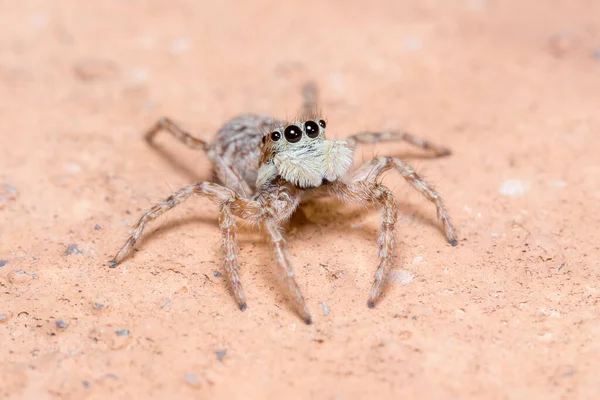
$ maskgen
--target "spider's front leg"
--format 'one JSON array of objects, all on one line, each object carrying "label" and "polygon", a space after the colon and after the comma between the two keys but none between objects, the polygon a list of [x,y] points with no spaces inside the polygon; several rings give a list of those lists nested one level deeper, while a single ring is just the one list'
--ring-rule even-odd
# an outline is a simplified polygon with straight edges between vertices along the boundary
[{"label": "spider's front leg", "polygon": [[286,242],[281,232],[281,228],[272,220],[267,220],[264,224],[265,229],[269,239],[274,248],[276,259],[278,264],[282,271],[282,277],[283,281],[286,285],[288,292],[291,296],[297,311],[306,324],[312,324],[312,318],[307,307],[299,286],[295,279],[295,272],[291,262]]},{"label": "spider's front leg", "polygon": [[410,165],[399,159],[391,157],[377,157],[371,161],[366,163],[354,172],[351,178],[352,182],[376,182],[377,178],[384,172],[392,168],[396,169],[409,184],[436,206],[437,215],[442,223],[448,241],[453,247],[458,244],[455,231],[448,214],[444,206],[441,196],[423,179],[418,175]]},{"label": "spider's front leg", "polygon": [[380,206],[382,217],[378,241],[379,247],[379,265],[374,277],[374,281],[368,300],[368,306],[372,308],[383,290],[385,279],[390,268],[392,259],[395,240],[394,233],[394,226],[397,219],[397,207],[392,193],[382,185],[377,182],[377,178],[385,171],[391,168],[398,170],[407,181],[430,201],[436,205],[438,217],[442,221],[448,241],[453,246],[457,245],[455,230],[450,221],[439,194],[407,164],[398,159],[390,157],[378,157],[365,164],[353,173],[349,183],[340,182],[329,189],[332,194],[344,201],[359,203],[374,203]]},{"label": "spider's front leg", "polygon": [[132,253],[136,243],[141,236],[147,224],[186,200],[194,194],[205,196],[220,205],[219,222],[222,234],[222,246],[225,258],[225,267],[235,297],[239,307],[243,311],[247,307],[238,271],[237,258],[236,225],[234,216],[239,216],[243,218],[251,217],[256,214],[259,207],[257,202],[239,197],[235,192],[220,185],[208,182],[204,182],[186,186],[175,192],[166,199],[158,203],[144,213],[132,230],[128,239],[113,259],[109,262],[109,266],[113,268],[120,264],[124,259]]},{"label": "spider's front leg", "polygon": [[285,238],[283,237],[281,225],[279,221],[286,219],[284,216],[289,216],[298,206],[298,200],[286,196],[284,201],[282,198],[272,198],[268,200],[263,204],[263,208],[266,212],[262,214],[260,223],[264,230],[270,243],[273,247],[276,261],[282,273],[281,277],[284,283],[298,313],[306,324],[312,324],[312,319],[311,314],[307,307],[299,286],[295,278],[295,272],[291,262]]},{"label": "spider's front leg", "polygon": [[339,182],[331,187],[330,192],[335,196],[344,201],[352,203],[374,203],[379,206],[381,213],[381,223],[378,237],[379,255],[379,262],[367,303],[370,308],[375,307],[375,302],[383,290],[385,279],[392,263],[393,253],[395,242],[395,236],[394,231],[397,218],[397,206],[393,194],[384,186],[374,181],[358,181],[347,184]]}]

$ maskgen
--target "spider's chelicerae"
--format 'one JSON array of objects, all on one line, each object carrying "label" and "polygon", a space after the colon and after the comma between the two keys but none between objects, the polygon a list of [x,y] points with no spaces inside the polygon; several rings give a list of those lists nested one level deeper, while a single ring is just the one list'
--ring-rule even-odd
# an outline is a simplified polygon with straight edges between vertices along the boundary
[{"label": "spider's chelicerae", "polygon": [[308,325],[313,321],[297,282],[285,239],[282,233],[282,226],[303,202],[316,197],[333,196],[344,202],[376,205],[382,214],[378,240],[379,260],[367,305],[372,308],[382,291],[387,273],[392,263],[394,244],[394,229],[397,218],[397,206],[392,192],[377,180],[385,170],[395,169],[411,185],[435,206],[449,242],[454,247],[457,243],[455,232],[439,194],[406,163],[395,157],[379,156],[350,172],[356,144],[390,141],[405,141],[441,156],[450,154],[450,150],[404,132],[366,132],[353,135],[343,140],[329,140],[325,135],[327,124],[315,111],[313,96],[306,90],[303,116],[290,123],[259,115],[245,115],[234,118],[224,125],[210,144],[187,133],[169,119],[163,117],[147,134],[146,139],[151,142],[157,132],[164,129],[189,147],[205,151],[214,168],[214,182],[202,182],[185,186],[145,212],[134,227],[127,241],[108,265],[114,268],[130,254],[147,224],[195,194],[207,197],[218,205],[225,269],[239,308],[244,311],[247,306],[238,271],[236,235],[236,217],[249,221],[263,230],[274,249],[275,257],[288,291],[299,314]]}]

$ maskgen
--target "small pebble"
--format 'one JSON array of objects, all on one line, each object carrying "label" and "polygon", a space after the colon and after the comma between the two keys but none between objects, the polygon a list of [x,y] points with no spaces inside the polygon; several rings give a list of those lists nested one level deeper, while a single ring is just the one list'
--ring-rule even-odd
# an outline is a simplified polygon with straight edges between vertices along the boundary
[{"label": "small pebble", "polygon": [[36,274],[31,274],[23,270],[15,270],[8,274],[8,279],[11,283],[15,284],[19,284],[27,282],[34,279],[38,279]]},{"label": "small pebble", "polygon": [[218,271],[215,270],[213,273],[213,276],[216,278],[221,278],[222,276],[222,274]]},{"label": "small pebble", "polygon": [[580,45],[580,41],[578,37],[572,33],[568,32],[561,32],[549,38],[548,43],[548,48],[551,54],[557,58],[562,57],[575,50]]},{"label": "small pebble", "polygon": [[413,333],[410,331],[401,331],[400,333],[399,331],[398,338],[400,340],[408,340],[412,338],[413,337]]},{"label": "small pebble", "polygon": [[74,75],[79,79],[83,81],[112,80],[117,78],[119,75],[119,69],[117,64],[111,60],[99,59],[88,59],[84,60],[80,60],[74,65],[73,70]]},{"label": "small pebble", "polygon": [[173,293],[175,295],[183,294],[187,293],[188,289],[186,286],[184,286],[182,287]]},{"label": "small pebble", "polygon": [[78,245],[76,244],[70,244],[66,250],[65,249],[64,255],[80,254],[84,254],[83,253],[82,251],[78,249]]},{"label": "small pebble", "polygon": [[413,265],[417,264],[423,261],[423,256],[418,256],[414,257],[414,258],[412,262]]},{"label": "small pebble", "polygon": [[330,312],[328,305],[324,302],[319,303],[321,304],[322,310],[324,314],[325,315],[327,316]]},{"label": "small pebble", "polygon": [[87,389],[91,387],[91,385],[88,381],[84,380],[83,382],[82,380],[82,384],[85,389]]},{"label": "small pebble", "polygon": [[8,265],[8,260],[0,260],[0,267],[4,267],[7,263]]},{"label": "small pebble", "polygon": [[9,200],[13,200],[17,198],[18,194],[18,190],[13,186],[9,184],[3,184],[1,185],[0,186],[0,200],[6,201]]},{"label": "small pebble", "polygon": [[60,329],[66,329],[68,328],[68,324],[63,320],[56,320],[55,323],[56,327]]},{"label": "small pebble", "polygon": [[187,373],[186,375],[186,379],[187,383],[193,386],[198,386],[200,382],[198,378],[195,374],[191,373]]},{"label": "small pebble", "polygon": [[0,313],[0,323],[6,323],[10,318],[10,313]]},{"label": "small pebble", "polygon": [[220,351],[216,351],[216,354],[218,361],[223,361],[223,360],[228,352],[225,350],[218,350]]},{"label": "small pebble", "polygon": [[414,281],[415,276],[411,273],[409,271],[403,270],[393,270],[390,272],[390,276],[389,278],[391,282],[398,284],[405,285],[410,283]]},{"label": "small pebble", "polygon": [[129,83],[131,87],[140,87],[146,84],[150,77],[150,75],[149,71],[143,68],[135,68],[131,73],[131,78],[129,79]]},{"label": "small pebble", "polygon": [[129,329],[122,329],[116,331],[114,336],[109,339],[109,347],[113,350],[120,350],[126,348],[130,343],[132,338],[131,338]]},{"label": "small pebble", "polygon": [[101,310],[105,308],[105,305],[101,303],[95,302],[93,304],[96,309]]},{"label": "small pebble", "polygon": [[567,186],[567,184],[565,181],[561,180],[553,180],[549,182],[550,187],[563,188]]},{"label": "small pebble", "polygon": [[163,308],[168,308],[171,304],[171,299],[169,298],[165,298],[165,299],[162,306],[161,307],[161,308],[165,309]]},{"label": "small pebble", "polygon": [[511,197],[515,197],[522,196],[530,190],[530,183],[526,181],[518,180],[506,180],[502,185],[499,191],[501,195]]},{"label": "small pebble", "polygon": [[175,40],[171,43],[170,50],[172,54],[182,54],[190,50],[190,42],[189,38],[186,37],[182,37]]},{"label": "small pebble", "polygon": [[417,37],[410,37],[406,39],[405,38],[403,45],[404,50],[409,51],[415,51],[419,50],[423,47],[422,40],[421,38]]},{"label": "small pebble", "polygon": [[93,227],[95,228],[93,229],[97,231],[102,229],[103,228],[99,225],[97,224]]}]

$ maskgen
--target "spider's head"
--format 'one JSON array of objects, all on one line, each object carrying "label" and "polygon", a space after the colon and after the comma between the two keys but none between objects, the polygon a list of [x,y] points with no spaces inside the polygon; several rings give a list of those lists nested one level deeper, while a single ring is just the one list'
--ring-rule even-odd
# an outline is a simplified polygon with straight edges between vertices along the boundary
[{"label": "spider's head", "polygon": [[326,122],[322,119],[313,118],[272,127],[263,137],[263,145],[256,186],[260,187],[278,177],[287,181],[300,188],[314,188],[330,182],[334,182],[351,167],[353,156],[353,150],[347,146],[346,141],[327,140],[325,136]]}]

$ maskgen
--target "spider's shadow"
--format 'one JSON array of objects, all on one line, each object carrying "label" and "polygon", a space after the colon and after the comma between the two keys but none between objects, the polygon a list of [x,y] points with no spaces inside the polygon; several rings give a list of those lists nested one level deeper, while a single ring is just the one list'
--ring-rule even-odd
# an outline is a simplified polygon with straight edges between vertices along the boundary
[{"label": "spider's shadow", "polygon": [[[182,159],[178,157],[173,153],[157,143],[145,141],[147,145],[178,173],[184,176],[192,182],[201,182],[206,175],[201,175],[191,167],[182,162]],[[201,151],[202,156],[206,157],[205,153]]]}]

